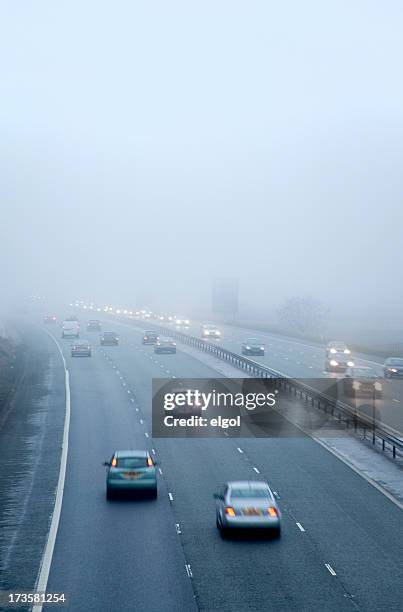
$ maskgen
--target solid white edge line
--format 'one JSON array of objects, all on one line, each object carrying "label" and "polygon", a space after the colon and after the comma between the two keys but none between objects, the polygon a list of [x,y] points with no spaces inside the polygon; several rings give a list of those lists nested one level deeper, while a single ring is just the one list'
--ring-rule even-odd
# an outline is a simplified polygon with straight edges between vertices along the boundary
[{"label": "solid white edge line", "polygon": [[[60,463],[59,476],[51,521],[46,544],[43,554],[39,573],[35,587],[35,591],[42,592],[46,592],[47,584],[49,576],[57,534],[60,518],[63,498],[65,478],[67,462],[70,419],[71,406],[70,401],[70,395],[69,372],[66,366],[66,361],[59,343],[50,333],[46,332],[52,339],[55,343],[61,356],[65,373],[65,414],[61,456]],[[42,612],[43,604],[33,605],[32,612]]]}]

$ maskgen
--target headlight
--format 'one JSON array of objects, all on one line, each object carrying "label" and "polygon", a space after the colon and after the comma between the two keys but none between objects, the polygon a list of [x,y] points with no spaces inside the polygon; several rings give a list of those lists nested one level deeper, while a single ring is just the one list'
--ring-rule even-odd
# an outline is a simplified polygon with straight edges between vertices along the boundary
[{"label": "headlight", "polygon": [[351,353],[350,349],[346,348],[345,350],[344,348],[344,353],[346,354],[350,354]]},{"label": "headlight", "polygon": [[352,385],[353,389],[358,390],[360,389],[361,385],[361,383],[360,382],[355,380]]},{"label": "headlight", "polygon": [[249,350],[250,350],[250,346],[246,346],[246,349]]},{"label": "headlight", "polygon": [[374,383],[375,390],[378,391],[382,391],[382,384],[378,381]]},{"label": "headlight", "polygon": [[354,367],[354,365],[355,365],[353,361],[348,361],[347,363],[348,367]]},{"label": "headlight", "polygon": [[333,359],[330,361],[330,365],[333,366],[337,366],[339,365],[337,361]]},{"label": "headlight", "polygon": [[190,322],[189,320],[185,320],[184,322],[187,326],[188,324],[189,326]]},{"label": "headlight", "polygon": [[390,368],[389,371],[395,373],[397,372],[397,369],[395,368]]},{"label": "headlight", "polygon": [[260,349],[263,350],[266,348],[263,346],[261,346]]},{"label": "headlight", "polygon": [[220,331],[216,331],[216,335],[220,336],[221,334],[221,332]]},{"label": "headlight", "polygon": [[335,348],[331,348],[330,351],[331,354],[336,354],[337,352]]}]

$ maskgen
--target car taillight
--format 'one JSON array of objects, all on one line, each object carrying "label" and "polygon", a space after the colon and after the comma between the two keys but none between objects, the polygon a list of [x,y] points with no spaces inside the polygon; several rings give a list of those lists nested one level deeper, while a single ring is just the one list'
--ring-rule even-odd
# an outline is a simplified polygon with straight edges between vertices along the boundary
[{"label": "car taillight", "polygon": [[226,507],[225,509],[225,513],[229,516],[235,516],[235,512],[233,508],[231,507]]},{"label": "car taillight", "polygon": [[148,457],[147,460],[147,466],[149,467],[153,467],[154,465],[152,460],[151,457]]},{"label": "car taillight", "polygon": [[111,465],[112,467],[116,467],[117,465],[117,459],[114,457],[112,460]]},{"label": "car taillight", "polygon": [[278,512],[276,508],[274,507],[269,507],[267,511],[269,515],[273,517],[277,517],[278,516]]}]

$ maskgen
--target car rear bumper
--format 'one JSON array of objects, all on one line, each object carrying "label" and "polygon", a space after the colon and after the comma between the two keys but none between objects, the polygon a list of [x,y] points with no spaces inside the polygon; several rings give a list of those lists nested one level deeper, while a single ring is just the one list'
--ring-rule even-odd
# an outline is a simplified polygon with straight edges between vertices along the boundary
[{"label": "car rear bumper", "polygon": [[71,354],[72,357],[91,357],[91,351],[84,352],[82,351],[72,351]]},{"label": "car rear bumper", "polygon": [[157,482],[156,478],[150,478],[146,479],[142,478],[144,479],[130,480],[117,479],[111,480],[107,480],[107,486],[109,490],[123,491],[136,490],[152,490],[157,488]]},{"label": "car rear bumper", "polygon": [[250,349],[244,349],[244,352],[249,355],[260,356],[264,355],[265,353],[265,351],[264,350],[260,350],[254,349],[256,350]]},{"label": "car rear bumper", "polygon": [[250,517],[238,516],[240,517],[223,518],[222,523],[223,527],[227,529],[229,528],[240,529],[278,529],[280,526],[280,519],[272,517]]}]

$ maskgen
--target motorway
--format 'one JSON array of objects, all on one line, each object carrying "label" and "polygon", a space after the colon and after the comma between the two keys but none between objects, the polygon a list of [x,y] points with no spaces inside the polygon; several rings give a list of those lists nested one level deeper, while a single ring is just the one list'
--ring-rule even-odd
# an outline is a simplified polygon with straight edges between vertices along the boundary
[{"label": "motorway", "polygon": [[[308,379],[326,378],[340,379],[342,375],[324,371],[325,355],[325,348],[321,346],[287,337],[234,326],[217,324],[222,333],[222,337],[218,340],[207,340],[236,353],[241,353],[241,344],[248,338],[258,338],[266,347],[265,356],[251,356],[250,358],[258,363],[271,368],[288,377]],[[377,422],[386,425],[397,435],[403,437],[403,379],[384,379],[382,383],[383,387],[383,394],[382,399],[357,398],[353,406],[359,414],[363,414],[371,418],[375,406],[376,418]],[[379,376],[383,376],[382,362],[379,358],[372,356],[359,354],[353,356],[356,365],[369,366],[373,368]],[[201,321],[191,321],[190,327],[178,327],[161,323],[165,327],[200,337]],[[153,320],[149,320],[146,324],[153,329]],[[352,402],[343,397],[343,401]]]},{"label": "motorway", "polygon": [[[258,610],[402,611],[401,588],[403,581],[403,512],[380,492],[312,439],[303,436],[278,439],[151,439],[151,382],[153,377],[215,377],[217,373],[199,359],[179,350],[176,355],[154,355],[153,347],[142,347],[140,329],[115,321],[104,327],[121,333],[121,345],[117,347],[99,347],[95,333],[93,358],[70,359],[70,341],[60,339],[58,327],[48,328],[62,347],[70,374],[71,417],[66,479],[60,521],[47,590],[68,593],[70,610],[124,611],[219,610],[235,611]],[[283,514],[283,534],[281,540],[238,539],[222,540],[216,528],[214,492],[230,479],[266,479],[275,491]],[[159,499],[107,502],[105,498],[105,469],[101,464],[118,448],[153,448],[160,463]]]}]

